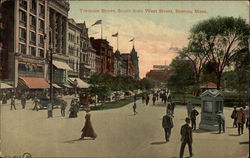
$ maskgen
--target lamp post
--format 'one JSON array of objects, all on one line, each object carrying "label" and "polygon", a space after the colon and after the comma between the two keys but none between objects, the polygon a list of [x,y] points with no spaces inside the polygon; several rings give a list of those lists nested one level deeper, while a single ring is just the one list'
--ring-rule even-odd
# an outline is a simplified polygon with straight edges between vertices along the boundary
[{"label": "lamp post", "polygon": [[[49,31],[49,39],[52,39],[48,41],[50,42],[46,42],[49,44],[49,52],[47,52],[47,55],[49,55],[49,57],[47,57],[48,62],[50,71],[49,72],[50,84],[50,88],[49,95],[50,101],[48,105],[48,117],[52,117],[53,116],[52,112],[53,108],[53,84],[52,86],[53,80],[53,60],[54,46],[54,42],[52,29],[50,26]],[[45,35],[44,39],[48,39],[46,35]]]},{"label": "lamp post", "polygon": [[17,66],[16,68],[16,63],[19,64],[16,62],[16,57],[18,57],[22,54],[20,54],[17,52],[15,53],[14,54],[14,81],[13,79],[14,85],[13,83],[14,87],[14,94],[16,97],[16,92],[17,84],[16,77],[17,79],[18,81],[18,64]]}]

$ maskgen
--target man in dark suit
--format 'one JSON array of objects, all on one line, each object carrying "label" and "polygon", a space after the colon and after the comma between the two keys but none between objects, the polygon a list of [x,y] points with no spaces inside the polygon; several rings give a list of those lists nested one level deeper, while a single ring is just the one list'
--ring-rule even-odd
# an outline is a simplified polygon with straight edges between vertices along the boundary
[{"label": "man in dark suit", "polygon": [[183,158],[183,155],[186,144],[188,144],[190,157],[194,156],[193,155],[192,150],[192,141],[193,143],[192,134],[192,128],[189,126],[190,122],[190,118],[186,118],[186,120],[185,118],[186,124],[181,127],[181,132],[180,130],[181,136],[181,143],[182,141],[181,145],[179,158]]},{"label": "man in dark suit", "polygon": [[190,115],[191,121],[191,126],[193,130],[196,130],[196,116],[200,115],[199,114],[199,113],[195,108],[194,106],[193,108]]},{"label": "man in dark suit", "polygon": [[171,129],[173,128],[173,124],[172,117],[168,114],[166,115],[164,115],[162,121],[162,126],[164,129],[166,142],[168,142],[171,134]]}]

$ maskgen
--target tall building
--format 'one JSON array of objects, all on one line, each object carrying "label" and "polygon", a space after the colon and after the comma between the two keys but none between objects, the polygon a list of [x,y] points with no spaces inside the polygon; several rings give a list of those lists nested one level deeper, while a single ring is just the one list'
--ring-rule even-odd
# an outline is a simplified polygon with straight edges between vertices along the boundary
[{"label": "tall building", "polygon": [[96,56],[95,49],[93,48],[88,35],[88,29],[86,26],[85,22],[83,23],[77,23],[77,24],[81,29],[81,39],[80,37],[81,45],[81,50],[82,52],[80,66],[80,78],[85,80],[89,79],[91,75],[93,75],[96,71]]},{"label": "tall building", "polygon": [[115,51],[114,60],[114,74],[115,76],[122,75],[121,69],[123,68],[121,68],[122,64],[122,61],[121,54],[119,50],[117,50]]},{"label": "tall building", "polygon": [[68,77],[79,77],[80,67],[80,58],[82,53],[81,48],[81,42],[80,37],[81,33],[81,29],[76,23],[73,19],[68,19],[68,28],[67,32],[68,36],[67,46],[68,64],[72,70],[68,71]]},{"label": "tall building", "polygon": [[132,57],[130,53],[125,53],[121,54],[121,57],[123,61],[122,63],[122,67],[125,68],[125,73],[126,71],[125,75],[127,76],[130,76],[134,78],[135,78],[134,67],[134,65]]},{"label": "tall building", "polygon": [[137,52],[134,47],[134,44],[133,47],[130,53],[131,56],[133,61],[134,74],[134,78],[137,79],[141,78],[139,76],[139,58]]},{"label": "tall building", "polygon": [[[146,79],[147,78],[151,79],[157,82],[162,84],[166,82],[167,78],[172,72],[173,71],[169,69],[168,66],[163,66],[167,68],[164,69],[155,69],[155,65],[154,68],[154,69],[149,71],[146,75]],[[156,67],[158,68],[158,66]]]},{"label": "tall building", "polygon": [[107,40],[103,39],[95,39],[92,37],[91,36],[90,40],[93,47],[96,51],[96,72],[99,73],[105,73],[109,74],[114,75],[114,62],[115,58],[114,56],[113,47],[109,45],[109,42]]},{"label": "tall building", "polygon": [[21,0],[17,1],[4,1],[1,5],[1,11],[4,12],[3,20],[4,32],[3,36],[4,40],[3,45],[3,52],[0,59],[5,61],[1,65],[2,78],[7,82],[9,82],[17,88],[18,83],[18,79],[28,84],[22,86],[30,88],[28,83],[32,77],[32,82],[36,84],[35,88],[40,88],[39,85],[40,82],[46,82],[46,77],[48,65],[46,61],[46,55],[47,45],[45,44],[46,34],[45,28],[47,15],[46,14],[47,5],[47,1],[37,0]]},{"label": "tall building", "polygon": [[8,33],[9,29],[8,24],[8,20],[7,16],[2,16],[8,14],[8,6],[7,6],[1,2],[0,3],[0,37],[0,80],[3,80],[8,78],[8,48],[7,50],[8,42],[7,44],[8,38]]},{"label": "tall building", "polygon": [[19,88],[26,87],[30,88],[30,82],[33,82],[36,86],[32,88],[46,88],[44,87],[39,87],[41,82],[48,84],[49,76],[49,54],[53,52],[53,63],[54,67],[53,72],[53,82],[64,84],[67,80],[67,74],[66,69],[71,69],[67,64],[67,58],[66,45],[67,37],[66,32],[68,25],[67,20],[69,8],[69,3],[65,0],[55,0],[51,1],[43,0],[21,0],[15,1],[9,0],[11,1],[4,1],[1,5],[1,12],[4,12],[3,21],[6,33],[9,33],[3,35],[4,41],[3,45],[5,53],[1,53],[1,60],[5,60],[1,64],[1,78],[4,78],[6,82],[11,82],[16,88],[18,84]]},{"label": "tall building", "polygon": [[[68,71],[74,71],[73,69],[69,67],[68,63],[67,44],[68,39],[67,35],[68,25],[68,19],[69,3],[65,0],[53,0],[49,1],[44,1],[48,3],[47,6],[46,12],[47,20],[46,31],[49,36],[49,40],[47,40],[47,45],[49,45],[49,51],[53,53],[53,78],[52,82],[61,85],[67,85],[68,83]],[[49,76],[46,77],[49,78]]]}]

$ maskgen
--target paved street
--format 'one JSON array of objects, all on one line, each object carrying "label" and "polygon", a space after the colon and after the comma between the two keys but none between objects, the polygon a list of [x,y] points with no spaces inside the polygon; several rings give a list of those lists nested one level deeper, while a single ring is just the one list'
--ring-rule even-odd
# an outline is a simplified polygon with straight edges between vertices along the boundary
[{"label": "paved street", "polygon": [[[186,108],[182,106],[177,106],[175,110],[174,125],[170,142],[165,143],[163,130],[161,126],[162,117],[166,110],[161,102],[157,102],[157,106],[152,106],[152,101],[149,106],[141,105],[141,99],[137,103],[138,115],[133,115],[132,104],[126,106],[118,109],[91,112],[91,118],[93,126],[98,136],[96,140],[79,140],[84,122],[85,112],[81,111],[78,118],[70,119],[68,117],[62,118],[60,114],[60,108],[53,111],[54,118],[47,119],[47,110],[37,111],[31,111],[32,107],[31,102],[29,102],[26,109],[22,111],[19,100],[17,106],[18,110],[14,111],[10,111],[10,105],[1,105],[1,147],[2,155],[9,156],[20,156],[24,153],[28,152],[34,157],[125,157],[158,157],[171,158],[178,157],[180,146],[180,126],[184,123],[184,119],[186,115]],[[237,136],[237,130],[231,127],[232,123],[230,116],[232,109],[225,108],[226,124],[226,133],[220,134],[216,132],[196,132],[193,136],[194,139],[193,148],[195,158],[242,158],[248,156],[248,144],[244,143],[248,141],[248,130],[241,136]],[[184,155],[189,156],[188,151],[186,147]],[[200,117],[198,117],[197,124],[199,124]],[[67,112],[69,107],[69,98],[68,103]],[[201,108],[197,108],[199,112]]]}]

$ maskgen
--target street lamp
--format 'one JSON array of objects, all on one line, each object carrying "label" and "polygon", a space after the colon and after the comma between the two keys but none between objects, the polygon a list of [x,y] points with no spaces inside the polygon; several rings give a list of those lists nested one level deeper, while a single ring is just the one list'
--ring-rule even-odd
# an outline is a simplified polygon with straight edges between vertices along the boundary
[{"label": "street lamp", "polygon": [[16,69],[16,57],[22,56],[21,55],[21,54],[17,52],[15,53],[14,54],[14,81],[13,79],[14,83],[14,94],[16,97],[16,92],[17,84],[16,77],[18,81],[18,64]]},{"label": "street lamp", "polygon": [[[50,91],[49,95],[50,99],[50,103],[48,104],[52,104],[48,106],[48,117],[52,117],[53,113],[52,115],[52,110],[49,109],[51,105],[53,110],[53,88],[52,84],[53,80],[53,62],[54,46],[54,41],[53,36],[52,29],[50,26],[49,30],[49,33],[51,40],[49,40],[50,41],[45,43],[48,43],[49,45],[49,49],[47,51],[47,53],[46,53],[49,66],[50,70]],[[44,39],[47,40],[48,40],[47,35],[45,33]],[[50,55],[49,57],[47,56]],[[51,44],[50,42],[51,41]]]}]

